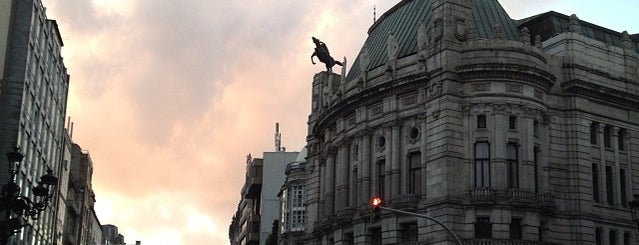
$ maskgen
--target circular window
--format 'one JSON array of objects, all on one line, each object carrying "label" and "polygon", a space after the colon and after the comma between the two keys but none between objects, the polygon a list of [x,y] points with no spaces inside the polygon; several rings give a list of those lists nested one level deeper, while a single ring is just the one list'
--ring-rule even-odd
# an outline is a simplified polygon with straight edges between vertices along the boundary
[{"label": "circular window", "polygon": [[377,147],[383,148],[385,145],[385,137],[381,136],[378,139],[377,145],[379,146]]},{"label": "circular window", "polygon": [[419,129],[415,127],[411,128],[411,129],[409,133],[409,137],[414,140],[416,140],[419,136]]}]

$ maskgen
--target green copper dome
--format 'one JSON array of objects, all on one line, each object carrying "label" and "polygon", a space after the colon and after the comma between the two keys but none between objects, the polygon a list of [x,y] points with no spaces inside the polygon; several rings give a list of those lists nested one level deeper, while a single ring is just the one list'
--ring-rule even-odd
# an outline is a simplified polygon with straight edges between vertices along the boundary
[{"label": "green copper dome", "polygon": [[[390,33],[394,34],[398,42],[398,59],[417,53],[417,31],[421,23],[425,24],[427,33],[432,33],[432,29],[434,25],[433,10],[435,0],[403,0],[381,16],[370,28],[368,32],[369,36],[365,42],[370,60],[367,70],[371,70],[385,64],[388,59],[386,48],[386,41]],[[493,28],[496,24],[500,24],[503,30],[506,39],[515,40],[519,40],[519,33],[514,22],[508,15],[497,0],[472,0],[472,19],[471,23],[476,30],[478,38],[490,38],[493,34]],[[357,78],[360,72],[359,61],[359,54],[353,63],[347,76],[347,80],[351,81]]]}]

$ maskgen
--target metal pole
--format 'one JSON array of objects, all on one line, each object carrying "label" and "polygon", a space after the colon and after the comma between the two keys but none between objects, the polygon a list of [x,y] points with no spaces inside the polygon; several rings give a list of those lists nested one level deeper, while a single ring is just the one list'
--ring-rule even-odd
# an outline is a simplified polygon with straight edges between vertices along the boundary
[{"label": "metal pole", "polygon": [[380,206],[380,209],[389,211],[397,213],[409,215],[424,218],[435,222],[446,229],[455,239],[458,245],[462,245],[462,243],[459,237],[448,227],[444,224],[438,220],[432,217],[422,214],[404,211],[386,207]]}]

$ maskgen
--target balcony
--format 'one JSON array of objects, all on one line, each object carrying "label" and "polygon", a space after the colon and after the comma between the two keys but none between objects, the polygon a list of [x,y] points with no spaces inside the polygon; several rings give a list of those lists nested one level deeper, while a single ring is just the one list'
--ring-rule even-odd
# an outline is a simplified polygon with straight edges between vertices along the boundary
[{"label": "balcony", "polygon": [[535,198],[535,194],[527,190],[523,189],[509,189],[508,192],[508,203],[514,206],[529,206],[533,204]]},{"label": "balcony", "polygon": [[541,242],[537,241],[512,240],[506,239],[469,239],[469,240],[462,241],[464,245],[551,245],[552,243]]},{"label": "balcony", "polygon": [[538,203],[541,209],[547,211],[554,211],[557,207],[554,195],[550,193],[544,193],[540,194],[537,194],[537,197]]},{"label": "balcony", "polygon": [[355,208],[344,208],[346,209],[339,210],[336,215],[335,220],[338,225],[346,225],[351,223],[353,219],[354,215],[356,211]]},{"label": "balcony", "polygon": [[471,203],[475,205],[494,205],[496,201],[496,197],[495,192],[492,188],[488,187],[484,187],[480,188],[476,188],[470,191],[470,193]]},{"label": "balcony", "polygon": [[262,182],[262,165],[252,165],[254,164],[248,166],[245,184],[243,188],[244,198],[248,199],[252,199],[258,197],[261,192]]},{"label": "balcony", "polygon": [[398,197],[392,200],[392,206],[397,209],[406,210],[415,210],[420,199],[418,195],[412,194],[406,194]]}]

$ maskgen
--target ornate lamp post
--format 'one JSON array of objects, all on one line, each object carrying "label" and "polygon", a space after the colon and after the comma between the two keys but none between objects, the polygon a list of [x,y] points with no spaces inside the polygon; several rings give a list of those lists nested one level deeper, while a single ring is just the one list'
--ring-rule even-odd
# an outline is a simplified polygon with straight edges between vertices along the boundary
[{"label": "ornate lamp post", "polygon": [[55,192],[55,188],[58,183],[58,178],[53,175],[53,171],[49,168],[46,175],[41,176],[37,186],[32,189],[34,198],[33,200],[26,196],[20,195],[20,188],[15,181],[16,176],[20,169],[20,165],[24,155],[20,152],[18,146],[11,152],[7,153],[9,178],[7,183],[3,187],[0,196],[0,212],[4,212],[4,218],[0,223],[0,244],[7,244],[9,237],[19,232],[24,227],[28,225],[27,220],[30,216],[33,219],[38,219],[41,212],[47,208],[52,197]]},{"label": "ornate lamp post", "polygon": [[633,220],[638,227],[639,230],[639,194],[634,194],[633,196],[633,200],[629,202],[629,207],[631,210]]}]

